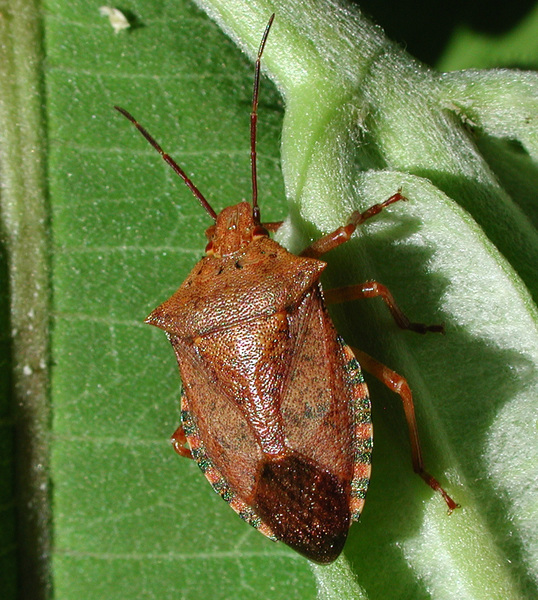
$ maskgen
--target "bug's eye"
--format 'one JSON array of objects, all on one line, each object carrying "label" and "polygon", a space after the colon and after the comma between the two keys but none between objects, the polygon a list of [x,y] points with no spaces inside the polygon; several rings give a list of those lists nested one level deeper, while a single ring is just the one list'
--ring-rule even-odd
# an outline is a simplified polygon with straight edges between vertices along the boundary
[{"label": "bug's eye", "polygon": [[208,227],[205,232],[206,238],[211,242],[214,236],[216,227],[217,226],[213,225],[209,227]]}]

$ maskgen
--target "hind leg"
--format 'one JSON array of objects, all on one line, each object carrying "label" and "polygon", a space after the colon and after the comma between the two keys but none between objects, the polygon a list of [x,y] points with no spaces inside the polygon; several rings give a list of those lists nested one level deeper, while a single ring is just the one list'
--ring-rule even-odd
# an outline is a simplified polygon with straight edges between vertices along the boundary
[{"label": "hind leg", "polygon": [[387,386],[391,390],[400,395],[402,402],[408,426],[411,446],[413,470],[435,491],[440,493],[447,505],[449,514],[459,506],[448,494],[434,477],[425,470],[421,449],[413,399],[411,391],[405,378],[390,369],[364,352],[356,348],[352,348],[355,355],[361,366],[368,372],[374,376]]}]

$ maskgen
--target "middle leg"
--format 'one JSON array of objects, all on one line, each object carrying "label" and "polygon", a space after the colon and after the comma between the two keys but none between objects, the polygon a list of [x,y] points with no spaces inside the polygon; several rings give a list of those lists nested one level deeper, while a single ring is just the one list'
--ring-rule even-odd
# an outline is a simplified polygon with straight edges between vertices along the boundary
[{"label": "middle leg", "polygon": [[429,332],[435,332],[444,333],[444,325],[440,324],[436,325],[427,325],[410,321],[397,304],[393,296],[386,286],[375,281],[369,281],[367,282],[328,290],[324,290],[324,296],[327,304],[334,304],[364,298],[381,297],[387,306],[393,317],[397,325],[402,329],[407,329],[422,334]]}]

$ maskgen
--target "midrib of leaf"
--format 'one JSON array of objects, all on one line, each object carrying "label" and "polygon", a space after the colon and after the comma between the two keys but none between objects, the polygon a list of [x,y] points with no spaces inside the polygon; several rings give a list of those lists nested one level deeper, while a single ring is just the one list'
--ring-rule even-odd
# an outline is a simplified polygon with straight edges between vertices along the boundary
[{"label": "midrib of leaf", "polygon": [[0,5],[0,88],[0,132],[2,143],[0,158],[1,190],[2,241],[5,245],[8,265],[8,280],[11,302],[10,330],[11,340],[12,403],[16,429],[17,451],[15,467],[17,514],[17,551],[20,597],[38,599],[48,597],[48,562],[50,550],[49,523],[50,517],[48,476],[48,434],[49,418],[48,395],[48,332],[50,301],[48,238],[48,218],[45,177],[45,155],[46,141],[43,123],[42,55],[42,34],[39,1],[10,0]]}]

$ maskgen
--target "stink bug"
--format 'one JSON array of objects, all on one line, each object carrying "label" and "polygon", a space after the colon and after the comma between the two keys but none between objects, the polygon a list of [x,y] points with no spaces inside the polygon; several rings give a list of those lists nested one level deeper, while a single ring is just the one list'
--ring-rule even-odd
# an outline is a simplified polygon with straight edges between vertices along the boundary
[{"label": "stink bug", "polygon": [[281,223],[261,223],[257,199],[256,140],[260,61],[272,22],[272,16],[263,35],[256,61],[251,122],[252,201],[227,207],[218,215],[181,168],[125,109],[115,108],[132,122],[192,191],[215,224],[208,228],[206,253],[174,295],[152,312],[145,322],[164,329],[176,353],[183,385],[181,424],[171,439],[178,454],[195,459],[213,487],[242,518],[273,540],[281,540],[311,560],[324,564],[335,560],[343,548],[351,522],[359,518],[369,481],[372,444],[369,394],[358,362],[401,395],[410,431],[414,470],[435,490],[441,493],[451,511],[457,505],[423,467],[411,393],[405,380],[364,353],[346,345],[333,326],[324,303],[376,296],[382,297],[400,327],[418,332],[442,331],[442,326],[409,322],[385,287],[375,282],[324,292],[318,280],[326,266],[318,257],[349,240],[356,227],[392,203],[406,199],[399,193],[361,213],[353,212],[348,224],[314,242],[298,255],[291,254],[268,236],[270,231],[276,231]]}]

